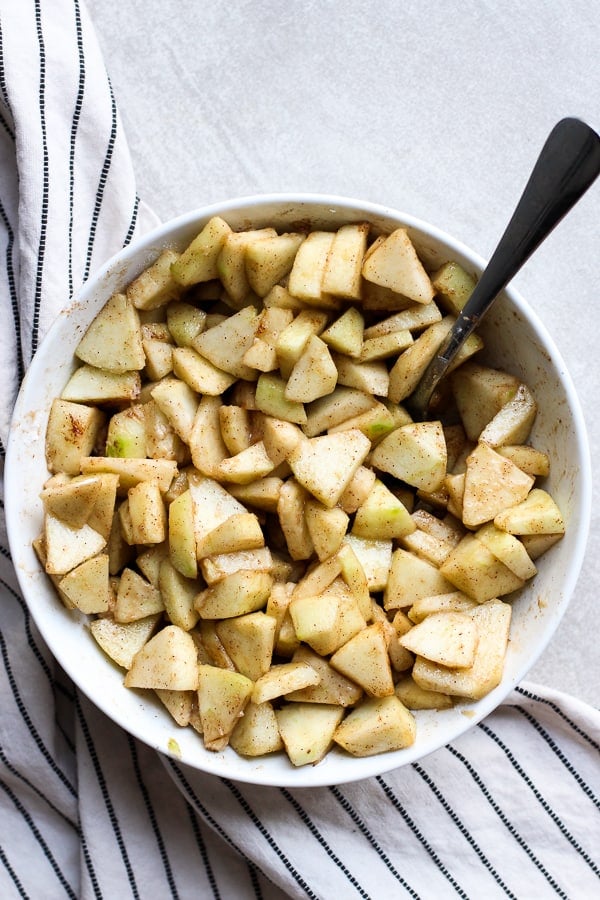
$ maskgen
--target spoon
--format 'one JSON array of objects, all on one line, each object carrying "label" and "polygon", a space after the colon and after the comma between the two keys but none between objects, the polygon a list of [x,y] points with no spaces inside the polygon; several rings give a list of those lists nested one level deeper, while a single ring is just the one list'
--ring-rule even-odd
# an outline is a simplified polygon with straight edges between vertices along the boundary
[{"label": "spoon", "polygon": [[565,118],[558,122],[549,134],[515,210],[497,247],[480,278],[473,292],[455,322],[448,337],[426,369],[415,390],[405,403],[415,419],[425,419],[436,388],[464,342],[477,326],[498,295],[569,210],[574,206],[600,173],[600,136],[584,122],[575,118]]}]

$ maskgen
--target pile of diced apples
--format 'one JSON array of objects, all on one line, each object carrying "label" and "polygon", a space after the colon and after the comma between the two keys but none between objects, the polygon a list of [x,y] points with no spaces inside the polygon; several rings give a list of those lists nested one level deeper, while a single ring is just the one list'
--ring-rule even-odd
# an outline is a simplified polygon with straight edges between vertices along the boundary
[{"label": "pile of diced apples", "polygon": [[182,253],[169,249],[101,309],[76,348],[77,367],[50,410],[46,441],[49,477],[41,494],[46,517],[36,549],[64,604],[91,616],[90,631],[103,651],[124,670],[126,687],[154,691],[179,726],[193,726],[211,751],[229,746],[249,758],[284,750],[294,766],[320,761],[334,744],[357,757],[400,749],[415,742],[415,709],[447,709],[457,700],[479,699],[500,683],[509,633],[510,595],[536,574],[535,560],[565,532],[561,512],[539,482],[549,473],[548,455],[528,443],[537,405],[526,384],[473,358],[483,343],[471,336],[445,385],[435,420],[414,423],[404,405],[474,286],[473,278],[453,260],[428,273],[404,227],[375,236],[367,223],[280,234],[272,227],[236,232],[215,216]]}]

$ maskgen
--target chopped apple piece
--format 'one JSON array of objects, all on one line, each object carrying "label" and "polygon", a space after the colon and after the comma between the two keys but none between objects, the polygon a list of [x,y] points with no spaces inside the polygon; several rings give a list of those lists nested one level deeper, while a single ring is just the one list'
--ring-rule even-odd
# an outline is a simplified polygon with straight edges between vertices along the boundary
[{"label": "chopped apple piece", "polygon": [[211,477],[215,475],[221,462],[229,456],[228,451],[221,434],[220,427],[220,409],[222,402],[220,397],[204,395],[200,401],[189,438],[189,446],[194,467],[204,475]]},{"label": "chopped apple piece", "polygon": [[322,561],[333,555],[340,547],[348,529],[349,517],[343,510],[338,507],[329,508],[314,500],[308,499],[305,505],[305,516],[307,528],[314,548],[318,558]]},{"label": "chopped apple piece", "polygon": [[298,482],[327,507],[334,507],[355,473],[366,457],[371,447],[369,440],[359,430],[355,429],[344,432],[307,439],[298,444],[289,457],[288,462]]},{"label": "chopped apple piece", "polygon": [[258,611],[237,617],[224,620],[216,624],[216,631],[226,651],[236,667],[237,671],[254,681],[270,669],[275,641],[276,625],[276,619],[262,611]]},{"label": "chopped apple piece", "polygon": [[384,360],[365,361],[357,360],[335,353],[332,357],[337,368],[339,385],[354,388],[367,394],[383,397],[388,396],[389,382],[389,375]]},{"label": "chopped apple piece", "polygon": [[366,578],[369,590],[375,592],[384,590],[387,585],[392,558],[392,540],[377,540],[362,538],[349,533],[344,540],[344,545],[348,544],[358,560]]},{"label": "chopped apple piece", "polygon": [[325,293],[322,287],[323,279],[329,253],[334,241],[335,232],[312,231],[298,248],[289,277],[288,287],[291,294],[309,304],[315,306],[336,308],[338,304],[337,299]]},{"label": "chopped apple piece", "polygon": [[505,565],[483,544],[473,534],[467,534],[446,559],[439,571],[446,581],[479,603],[507,594],[522,587],[525,582]]},{"label": "chopped apple piece", "polygon": [[476,286],[476,279],[454,260],[445,263],[430,276],[438,300],[449,313],[456,315],[461,311]]},{"label": "chopped apple piece", "polygon": [[542,489],[533,488],[525,499],[513,506],[505,508],[494,517],[494,525],[503,531],[518,535],[563,534],[565,530],[565,525],[563,517],[556,503],[550,495]]},{"label": "chopped apple piece", "polygon": [[274,286],[291,270],[298,248],[304,239],[304,235],[297,233],[287,233],[268,237],[260,241],[253,242],[246,248],[245,261],[246,272],[251,289],[260,297],[265,297]]},{"label": "chopped apple piece", "polygon": [[441,422],[434,421],[407,424],[395,429],[374,448],[370,459],[374,466],[417,488],[429,491],[434,491],[440,488],[446,475],[447,453],[444,435]]},{"label": "chopped apple piece", "polygon": [[350,307],[325,330],[321,334],[321,339],[336,352],[352,357],[359,357],[362,348],[364,325],[364,318],[360,310],[355,307]]},{"label": "chopped apple piece", "polygon": [[412,332],[421,330],[441,320],[442,316],[436,304],[430,303],[425,305],[419,304],[414,304],[392,315],[377,322],[365,329],[363,336],[365,340],[380,337],[398,331],[408,330]]},{"label": "chopped apple piece", "polygon": [[327,346],[318,336],[312,335],[307,342],[303,353],[292,369],[285,390],[286,400],[307,403],[329,394],[334,390],[338,377],[338,372]]},{"label": "chopped apple piece", "polygon": [[199,354],[207,359],[217,368],[238,378],[252,380],[255,376],[255,371],[243,363],[243,358],[245,353],[253,343],[259,322],[259,316],[255,307],[249,306],[228,317],[218,324],[200,333],[193,341],[193,347]]},{"label": "chopped apple piece", "polygon": [[90,631],[95,640],[105,653],[118,665],[126,669],[130,668],[136,655],[148,641],[156,629],[160,618],[160,614],[156,614],[128,623],[118,623],[110,617],[99,617],[90,622]]},{"label": "chopped apple piece", "polygon": [[198,686],[198,667],[196,646],[191,636],[176,625],[168,625],[155,635],[136,653],[124,682],[126,687],[135,688],[148,688],[174,690],[196,690]]},{"label": "chopped apple piece", "polygon": [[493,519],[503,510],[516,505],[526,498],[534,482],[533,477],[523,472],[509,460],[499,454],[486,444],[478,444],[467,458],[464,489],[462,501],[462,519],[467,528],[474,528]]},{"label": "chopped apple piece", "polygon": [[75,355],[83,362],[102,370],[116,374],[122,374],[134,370],[141,370],[145,363],[140,322],[137,311],[125,294],[116,293],[107,302],[93,320],[75,350]]},{"label": "chopped apple piece", "polygon": [[177,473],[177,465],[175,461],[164,459],[146,459],[93,457],[84,457],[81,461],[81,474],[93,474],[104,473],[119,475],[119,489],[125,492],[142,481],[156,480],[161,493],[166,493]]},{"label": "chopped apple piece", "polygon": [[171,268],[179,258],[179,254],[171,249],[166,249],[158,257],[155,262],[142,271],[128,286],[126,291],[127,297],[136,309],[143,310],[154,310],[179,297],[181,287],[173,279]]},{"label": "chopped apple piece", "polygon": [[274,665],[255,682],[252,694],[252,702],[258,704],[269,701],[305,687],[318,684],[320,675],[306,662],[291,662]]},{"label": "chopped apple piece", "polygon": [[268,416],[301,425],[305,423],[307,418],[304,406],[301,402],[288,400],[285,394],[287,385],[286,381],[274,373],[264,373],[259,376],[256,387],[256,408]]},{"label": "chopped apple piece", "polygon": [[416,598],[414,602],[408,611],[408,617],[411,622],[417,624],[433,613],[446,612],[463,612],[468,611],[477,605],[477,601],[469,597],[461,591],[456,590],[445,594],[441,594]]},{"label": "chopped apple piece", "polygon": [[365,700],[346,716],[334,733],[334,741],[351,754],[358,757],[364,757],[386,752],[392,752],[412,745],[416,737],[416,722],[414,716],[395,695]]},{"label": "chopped apple piece", "polygon": [[239,719],[230,735],[229,744],[240,755],[250,757],[256,757],[279,751],[284,748],[277,724],[277,719],[272,704],[268,702],[257,704],[250,702],[244,707],[244,715]]},{"label": "chopped apple piece", "polygon": [[194,704],[194,691],[173,691],[158,689],[155,692],[158,698],[163,704],[176,723],[182,727],[189,725],[191,721]]},{"label": "chopped apple piece", "polygon": [[526,473],[535,477],[547,477],[550,472],[550,461],[548,455],[543,451],[528,445],[505,445],[496,448],[497,452],[511,461]]},{"label": "chopped apple piece", "polygon": [[453,704],[452,698],[447,694],[442,693],[438,691],[430,690],[420,687],[414,680],[410,674],[400,679],[396,684],[395,689],[395,693],[399,700],[410,710],[431,709],[435,709],[439,710],[452,708]]},{"label": "chopped apple piece", "polygon": [[519,379],[507,373],[469,361],[453,372],[451,378],[452,391],[468,438],[476,442],[484,428],[495,416],[517,393],[520,383]]},{"label": "chopped apple piece", "polygon": [[87,560],[95,556],[103,550],[107,542],[105,538],[93,529],[87,523],[79,528],[73,528],[53,515],[46,513],[45,518],[44,535],[46,559],[45,565],[46,573],[54,575],[64,575]]},{"label": "chopped apple piece", "polygon": [[318,763],[326,754],[332,745],[334,733],[344,714],[343,708],[335,705],[304,703],[286,704],[276,711],[277,724],[287,754],[293,766],[299,766]]},{"label": "chopped apple piece", "polygon": [[371,491],[363,504],[357,510],[352,528],[352,533],[364,538],[377,539],[399,538],[416,530],[416,526],[404,504],[377,478]]},{"label": "chopped apple piece", "polygon": [[253,682],[242,674],[202,663],[198,668],[198,705],[205,749],[216,751],[221,750],[227,745],[231,733],[249,701],[253,688]]},{"label": "chopped apple piece", "polygon": [[168,511],[168,532],[169,554],[171,562],[176,569],[184,576],[188,578],[196,578],[197,570],[196,540],[194,529],[194,513],[192,497],[188,488],[170,503]]},{"label": "chopped apple piece", "polygon": [[511,606],[495,598],[475,608],[469,613],[476,625],[479,637],[473,665],[463,669],[452,669],[419,657],[415,660],[412,675],[418,685],[427,690],[435,690],[454,696],[477,700],[489,693],[500,683],[502,677],[511,616]]},{"label": "chopped apple piece", "polygon": [[201,282],[206,282],[218,277],[217,261],[219,254],[227,236],[231,233],[231,227],[221,218],[217,216],[211,218],[201,231],[181,254],[178,260],[172,265],[171,270],[174,280],[179,284],[185,287]]},{"label": "chopped apple piece", "polygon": [[453,587],[452,583],[444,577],[442,571],[430,563],[399,547],[394,551],[384,596],[384,606],[386,610],[410,607],[419,598],[449,593]]},{"label": "chopped apple piece", "polygon": [[292,661],[308,663],[316,671],[320,678],[318,684],[309,686],[286,694],[287,701],[331,704],[342,707],[352,706],[361,698],[363,691],[357,684],[338,672],[320,655],[305,645],[300,645],[293,655]]},{"label": "chopped apple piece", "polygon": [[498,559],[519,577],[526,581],[531,578],[538,572],[523,544],[519,539],[505,531],[496,528],[492,521],[477,530],[475,535],[494,555]]},{"label": "chopped apple piece", "polygon": [[377,622],[365,627],[349,640],[330,657],[330,665],[363,688],[369,697],[381,697],[393,694],[394,687],[384,628],[381,623]]},{"label": "chopped apple piece", "polygon": [[235,376],[218,368],[191,347],[177,347],[172,352],[173,373],[186,384],[190,389],[199,394],[214,396],[221,396],[236,380]]},{"label": "chopped apple piece", "polygon": [[268,572],[252,570],[238,570],[200,592],[196,599],[196,607],[202,619],[221,619],[230,618],[259,610],[265,605],[273,582],[272,576]]},{"label": "chopped apple piece", "polygon": [[231,494],[245,505],[268,512],[276,512],[283,483],[282,479],[276,476],[260,477],[247,485],[230,483],[227,488]]},{"label": "chopped apple piece", "polygon": [[339,228],[335,235],[328,254],[322,278],[322,290],[327,294],[357,300],[361,298],[361,272],[369,229],[368,223],[348,224]]},{"label": "chopped apple piece", "polygon": [[447,667],[456,668],[465,668],[473,665],[478,639],[478,632],[472,617],[466,612],[437,612],[430,615],[400,638],[401,645],[418,656],[431,660]]},{"label": "chopped apple piece", "polygon": [[177,347],[183,348],[191,346],[195,337],[205,328],[207,315],[205,311],[192,304],[181,301],[169,302],[167,309],[167,324],[169,332]]},{"label": "chopped apple piece", "polygon": [[507,444],[521,444],[526,442],[528,438],[537,413],[537,405],[533,396],[525,384],[520,384],[514,397],[508,401],[485,427],[478,438],[481,443],[486,443],[493,447],[497,447]]},{"label": "chopped apple piece", "polygon": [[252,550],[264,546],[264,536],[256,515],[252,513],[239,513],[233,515],[197,541],[197,552],[198,558],[224,553],[232,553],[244,550]]},{"label": "chopped apple piece", "polygon": [[246,255],[250,246],[267,238],[276,236],[274,229],[267,228],[263,229],[233,232],[227,235],[217,259],[217,269],[221,283],[233,305],[238,308],[244,304],[251,290],[246,268]]},{"label": "chopped apple piece", "polygon": [[197,581],[185,577],[173,565],[169,559],[165,559],[160,563],[158,584],[166,613],[171,623],[180,627],[185,631],[190,631],[196,624],[198,620],[198,613],[195,607],[195,599],[198,589]]},{"label": "chopped apple piece", "polygon": [[259,441],[234,456],[223,460],[218,466],[215,473],[217,478],[227,482],[233,482],[237,484],[247,484],[272,472],[275,467],[267,453],[263,442]]},{"label": "chopped apple piece", "polygon": [[109,559],[106,553],[94,556],[68,572],[59,582],[59,590],[65,594],[70,604],[85,614],[94,614],[107,612],[109,608],[111,594],[109,580]]},{"label": "chopped apple piece", "polygon": [[351,418],[375,407],[378,403],[372,396],[357,389],[338,385],[332,393],[311,403],[307,409],[305,423],[303,429],[306,436],[314,437],[325,431],[341,425]]},{"label": "chopped apple piece", "polygon": [[434,292],[431,282],[417,254],[406,228],[398,228],[389,235],[385,239],[367,258],[361,270],[364,278],[376,284],[390,289],[416,302],[426,304],[433,300]]},{"label": "chopped apple piece", "polygon": [[139,371],[128,371],[121,373],[112,372],[85,364],[75,370],[62,391],[61,399],[75,403],[105,403],[121,401],[133,401],[139,398],[141,387],[141,381]]},{"label": "chopped apple piece", "polygon": [[284,379],[288,379],[294,367],[301,357],[310,338],[321,333],[327,323],[327,317],[325,313],[313,310],[301,311],[288,325],[279,332],[275,345],[278,363],[281,375]]},{"label": "chopped apple piece", "polygon": [[263,547],[253,550],[219,554],[200,560],[200,568],[207,585],[215,584],[227,576],[243,570],[250,571],[257,571],[270,573],[274,576],[273,556],[268,547]]},{"label": "chopped apple piece", "polygon": [[132,538],[134,544],[159,544],[166,540],[168,524],[166,508],[161,493],[159,482],[155,480],[149,480],[138,483],[128,491],[129,511],[131,519]]},{"label": "chopped apple piece", "polygon": [[105,419],[104,414],[97,408],[60,399],[54,399],[51,406],[46,430],[45,447],[46,461],[50,472],[62,472],[72,475],[79,475],[81,459],[89,455],[96,442],[101,427]]},{"label": "chopped apple piece", "polygon": [[88,520],[100,495],[102,482],[100,476],[79,476],[67,482],[56,485],[47,485],[41,493],[40,498],[46,511],[75,529],[82,527]]},{"label": "chopped apple piece", "polygon": [[160,590],[142,577],[136,571],[126,567],[122,572],[119,581],[114,611],[115,622],[124,623],[130,622],[164,611],[163,599]]},{"label": "chopped apple piece", "polygon": [[362,630],[366,623],[354,598],[348,598],[336,590],[331,590],[318,595],[293,597],[289,606],[289,610],[296,634],[299,640],[309,645],[314,651],[322,656],[331,654]]}]

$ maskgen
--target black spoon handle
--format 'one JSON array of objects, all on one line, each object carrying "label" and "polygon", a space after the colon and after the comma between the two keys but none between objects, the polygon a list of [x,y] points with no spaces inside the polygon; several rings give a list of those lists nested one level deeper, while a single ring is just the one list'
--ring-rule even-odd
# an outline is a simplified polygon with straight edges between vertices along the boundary
[{"label": "black spoon handle", "polygon": [[462,344],[477,326],[498,295],[557,224],[588,189],[600,173],[600,136],[583,121],[573,118],[564,118],[554,127],[544,145],[512,217],[497,247],[471,296],[458,316],[447,340],[426,371],[410,400],[409,407],[425,415],[432,393]]}]

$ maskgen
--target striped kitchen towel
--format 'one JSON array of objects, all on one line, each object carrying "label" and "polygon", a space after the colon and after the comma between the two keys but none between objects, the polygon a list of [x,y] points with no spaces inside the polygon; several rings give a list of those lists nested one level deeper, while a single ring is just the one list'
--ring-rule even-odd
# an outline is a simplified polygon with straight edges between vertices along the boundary
[{"label": "striped kitchen towel", "polygon": [[[564,898],[583,900],[600,895],[600,712],[576,700],[538,686],[522,684],[496,712],[466,735],[418,763],[362,782],[308,790],[260,788],[203,775],[162,757],[114,725],[67,680],[44,645],[22,599],[8,549],[0,490],[0,899],[113,898],[321,898],[469,897]],[[134,172],[111,88],[87,12],[80,0],[0,0],[0,461],[4,457],[11,411],[20,380],[51,321],[85,278],[111,254],[155,223],[155,218],[136,196]]]}]

